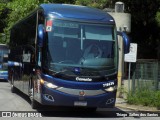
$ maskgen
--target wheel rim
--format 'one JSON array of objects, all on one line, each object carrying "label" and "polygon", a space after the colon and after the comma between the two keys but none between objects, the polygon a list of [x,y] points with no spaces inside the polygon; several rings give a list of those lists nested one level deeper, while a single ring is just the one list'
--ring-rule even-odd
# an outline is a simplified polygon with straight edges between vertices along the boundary
[{"label": "wheel rim", "polygon": [[30,91],[30,100],[33,101],[33,88],[31,88]]}]

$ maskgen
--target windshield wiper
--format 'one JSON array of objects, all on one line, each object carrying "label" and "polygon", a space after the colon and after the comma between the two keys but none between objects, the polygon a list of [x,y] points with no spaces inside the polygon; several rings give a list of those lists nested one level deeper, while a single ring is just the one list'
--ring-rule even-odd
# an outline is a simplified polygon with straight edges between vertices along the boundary
[{"label": "windshield wiper", "polygon": [[65,70],[61,71],[59,71],[57,72],[53,71],[52,75],[57,76],[55,75],[59,75],[65,72],[67,70],[63,71]]}]

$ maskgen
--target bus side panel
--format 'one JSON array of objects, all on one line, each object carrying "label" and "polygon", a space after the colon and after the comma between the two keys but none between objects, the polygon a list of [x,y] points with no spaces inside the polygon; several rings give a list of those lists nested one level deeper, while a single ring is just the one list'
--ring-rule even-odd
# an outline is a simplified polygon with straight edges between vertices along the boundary
[{"label": "bus side panel", "polygon": [[9,79],[14,86],[20,90],[23,90],[22,79],[21,80],[22,76],[22,48],[17,46],[18,47],[10,49],[10,51],[8,63],[8,69]]}]

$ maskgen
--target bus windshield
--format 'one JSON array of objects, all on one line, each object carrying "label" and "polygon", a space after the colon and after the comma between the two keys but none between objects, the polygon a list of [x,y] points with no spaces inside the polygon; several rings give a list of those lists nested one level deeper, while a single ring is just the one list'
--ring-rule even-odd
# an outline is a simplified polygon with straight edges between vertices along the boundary
[{"label": "bus windshield", "polygon": [[47,35],[48,39],[45,48],[45,63],[44,63],[48,69],[56,73],[58,73],[72,75],[78,74],[84,76],[102,76],[106,75],[115,74],[117,69],[117,44],[115,32],[115,26],[113,25],[98,24],[79,22],[60,20],[55,19],[53,20],[46,20],[46,27]]},{"label": "bus windshield", "polygon": [[3,70],[7,70],[8,67],[7,66],[5,63],[7,63],[8,53],[8,47],[5,45],[0,45],[0,69]]}]

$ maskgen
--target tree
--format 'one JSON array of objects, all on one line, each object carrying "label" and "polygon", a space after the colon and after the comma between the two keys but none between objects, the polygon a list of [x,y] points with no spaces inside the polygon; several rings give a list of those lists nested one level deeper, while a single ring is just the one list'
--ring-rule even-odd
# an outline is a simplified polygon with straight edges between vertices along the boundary
[{"label": "tree", "polygon": [[[138,43],[138,58],[152,58],[152,59],[157,57],[156,52],[157,54],[157,45],[160,41],[160,14],[159,12],[160,0],[121,0],[125,5],[125,12],[131,13],[131,33],[130,35],[132,39],[132,42],[134,42]],[[114,2],[118,1],[120,0],[113,0]],[[159,22],[159,27],[158,25]]]},{"label": "tree", "polygon": [[[6,25],[4,30],[3,30],[6,36],[7,40],[6,42],[9,42],[9,39],[10,29],[13,25],[24,17],[26,16],[33,10],[39,6],[39,4],[44,3],[74,3],[75,0],[12,0],[5,5],[6,7],[6,9],[3,9],[1,6],[0,8],[2,8],[5,12],[7,8],[8,10],[9,8],[10,12],[11,13],[5,15],[8,15],[6,19],[2,20],[5,21]],[[3,25],[2,29],[4,27]],[[1,23],[0,25],[2,25]],[[1,30],[0,32],[2,32]]]},{"label": "tree", "polygon": [[156,20],[159,26],[160,26],[160,12],[159,10],[156,14]]},{"label": "tree", "polygon": [[[132,18],[131,19],[131,32],[130,37],[132,38],[132,42],[135,42],[139,44],[138,50],[141,53],[138,53],[138,58],[155,58],[156,54],[156,44],[160,42],[160,13],[159,8],[160,4],[160,0],[121,0],[120,1],[121,1],[125,3],[125,12],[127,12],[131,13]],[[119,0],[25,0],[26,1],[20,0],[5,0],[8,1],[12,1],[4,5],[0,3],[0,32],[5,32],[7,36],[7,41],[9,41],[9,31],[12,26],[18,21],[28,14],[40,4],[43,3],[49,3],[47,2],[54,3],[65,3],[82,5],[99,8],[99,9],[103,9],[106,7],[110,7],[114,8],[114,4]],[[6,28],[2,31],[2,27],[3,29],[4,27]],[[152,55],[150,51],[154,51],[152,53]],[[149,48],[151,49],[149,51],[148,47]],[[9,11],[10,9],[10,13],[9,15]],[[8,14],[3,14],[6,13]]]},{"label": "tree", "polygon": [[5,19],[6,17],[5,12],[6,11],[5,8],[6,10],[5,5],[4,3],[2,4],[1,2],[0,7],[0,32],[3,32],[3,28],[5,27]]},{"label": "tree", "polygon": [[0,43],[6,43],[6,39],[4,38],[6,38],[4,32],[3,34],[3,30],[6,26],[6,22],[5,20],[7,17],[8,12],[9,14],[9,10],[6,6],[7,2],[9,2],[9,0],[2,0],[4,1],[0,1]]},{"label": "tree", "polygon": [[74,4],[75,2],[75,0],[48,0],[49,2],[54,3],[65,3],[68,4],[66,3],[70,4]]},{"label": "tree", "polygon": [[10,12],[5,20],[7,24],[4,30],[4,32],[6,36],[6,38],[7,42],[6,40],[7,44],[9,41],[10,30],[13,25],[24,17],[28,15],[33,9],[37,8],[39,4],[44,3],[50,2],[46,0],[24,0],[26,1],[20,0],[13,0],[10,2],[8,2],[6,7],[10,9]]},{"label": "tree", "polygon": [[94,7],[101,9],[105,8],[107,4],[110,0],[76,0],[75,4],[87,6]]}]

